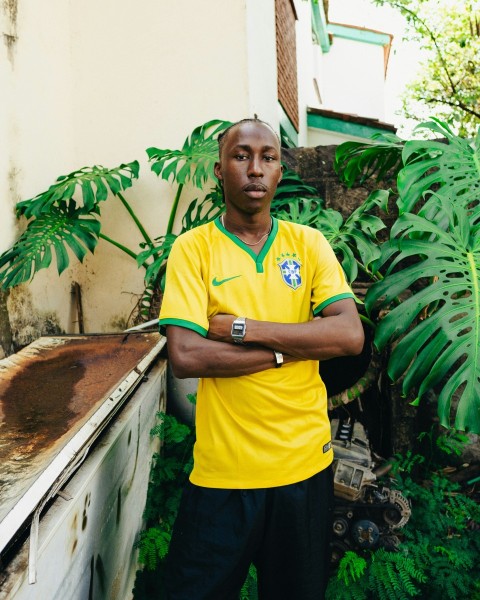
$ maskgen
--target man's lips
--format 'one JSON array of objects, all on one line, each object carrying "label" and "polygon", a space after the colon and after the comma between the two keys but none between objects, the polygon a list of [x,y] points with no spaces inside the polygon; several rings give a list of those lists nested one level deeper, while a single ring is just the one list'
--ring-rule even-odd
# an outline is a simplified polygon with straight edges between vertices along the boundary
[{"label": "man's lips", "polygon": [[267,188],[264,184],[258,183],[250,183],[243,187],[243,191],[249,195],[251,197],[259,198],[264,196],[263,195],[267,192]]}]

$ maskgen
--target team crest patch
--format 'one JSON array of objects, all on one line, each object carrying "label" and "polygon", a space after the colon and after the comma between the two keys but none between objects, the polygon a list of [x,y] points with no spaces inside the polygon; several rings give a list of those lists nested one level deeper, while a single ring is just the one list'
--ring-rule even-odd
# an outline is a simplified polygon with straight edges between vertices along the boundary
[{"label": "team crest patch", "polygon": [[291,254],[287,253],[276,259],[280,269],[283,281],[290,287],[295,290],[302,285],[301,272],[301,264],[299,260],[296,256],[296,254]]}]

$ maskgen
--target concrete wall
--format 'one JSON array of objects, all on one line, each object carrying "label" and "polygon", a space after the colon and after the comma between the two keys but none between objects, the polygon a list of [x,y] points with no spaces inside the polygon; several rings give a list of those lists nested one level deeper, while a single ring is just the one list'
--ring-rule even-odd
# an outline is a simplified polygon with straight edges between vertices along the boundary
[{"label": "concrete wall", "polygon": [[[0,50],[0,137],[3,141],[0,156],[0,252],[9,247],[23,226],[13,218],[14,204],[47,189],[58,176],[84,166],[96,164],[112,167],[138,158],[141,164],[141,179],[125,194],[152,237],[163,235],[175,188],[150,173],[145,152],[146,147],[179,148],[193,128],[213,118],[234,120],[255,114],[277,125],[274,0],[184,0],[102,1],[65,2],[61,0],[45,0],[40,3],[10,0],[0,5],[0,33],[4,34]],[[75,265],[59,278],[54,267],[39,273],[31,284],[12,290],[8,298],[11,320],[17,317],[13,334],[24,343],[40,335],[46,318],[54,329],[77,332],[77,315],[71,294],[72,281],[81,285],[86,332],[121,330],[143,288],[143,274],[130,258],[101,240],[93,257],[89,256],[83,265]],[[137,251],[141,239],[121,205],[112,197],[102,206],[103,232]],[[184,202],[197,195],[191,192]],[[21,316],[15,306],[24,308]]]}]

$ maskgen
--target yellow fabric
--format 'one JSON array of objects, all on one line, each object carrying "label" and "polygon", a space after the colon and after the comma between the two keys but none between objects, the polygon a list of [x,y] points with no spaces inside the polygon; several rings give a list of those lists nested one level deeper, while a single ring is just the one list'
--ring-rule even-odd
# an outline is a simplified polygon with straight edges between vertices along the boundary
[{"label": "yellow fabric", "polygon": [[[220,312],[248,317],[253,319],[289,323],[307,322],[331,302],[353,296],[334,253],[322,234],[311,228],[272,219],[272,230],[262,251],[258,257],[244,244],[224,229],[219,220],[189,231],[178,238],[173,246],[168,263],[166,289],[161,308],[160,325],[182,325],[206,337],[209,318]],[[194,468],[190,479],[196,485],[221,488],[253,488],[285,485],[306,479],[325,468],[332,460],[326,391],[318,372],[318,361],[301,361],[247,376],[227,378],[203,378],[199,383],[196,418],[197,440],[194,451]]]}]

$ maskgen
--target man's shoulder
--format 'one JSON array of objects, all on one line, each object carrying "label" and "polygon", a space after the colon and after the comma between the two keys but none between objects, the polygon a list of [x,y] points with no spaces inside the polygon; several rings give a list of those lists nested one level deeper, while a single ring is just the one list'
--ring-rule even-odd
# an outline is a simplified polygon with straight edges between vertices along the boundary
[{"label": "man's shoulder", "polygon": [[182,233],[176,238],[175,242],[180,244],[203,240],[208,240],[215,231],[216,227],[213,221],[211,221],[188,230]]},{"label": "man's shoulder", "polygon": [[297,223],[289,221],[278,219],[280,233],[286,233],[295,235],[297,237],[301,237],[314,240],[318,240],[322,235],[320,231],[310,226]]}]

